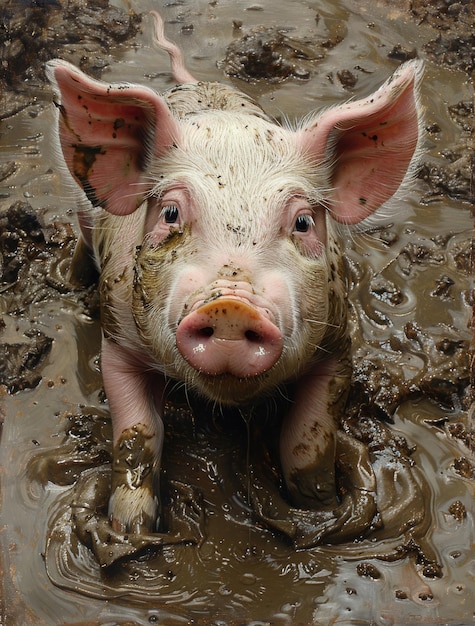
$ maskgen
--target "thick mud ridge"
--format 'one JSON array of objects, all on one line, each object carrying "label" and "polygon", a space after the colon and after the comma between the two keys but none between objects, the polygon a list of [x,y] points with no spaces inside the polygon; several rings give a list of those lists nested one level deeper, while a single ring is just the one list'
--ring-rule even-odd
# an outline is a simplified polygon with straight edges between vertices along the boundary
[{"label": "thick mud ridge", "polygon": [[[380,221],[362,232],[345,235],[349,277],[354,369],[351,391],[338,442],[338,483],[341,497],[351,492],[368,519],[356,542],[345,535],[353,520],[348,519],[337,536],[315,537],[314,547],[303,547],[317,518],[288,506],[275,453],[279,424],[264,404],[248,412],[222,411],[176,393],[167,402],[160,532],[143,536],[113,532],[106,516],[111,477],[111,426],[99,369],[100,330],[95,271],[87,262],[69,280],[76,239],[76,196],[64,179],[55,159],[52,93],[44,81],[43,62],[58,55],[107,80],[135,80],[162,91],[170,86],[167,57],[151,48],[150,2],[33,2],[9,0],[3,4],[0,31],[2,41],[0,135],[0,499],[0,625],[276,624],[373,624],[471,624],[475,608],[473,385],[471,379],[473,280],[473,2],[356,4],[351,1],[314,3],[180,2],[161,7],[169,35],[184,49],[191,73],[205,80],[230,81],[257,99],[273,116],[299,117],[318,107],[370,93],[405,59],[419,57],[427,61],[421,99],[427,132],[422,163],[411,190],[394,202]],[[141,432],[131,433],[128,447],[141,446]]]}]

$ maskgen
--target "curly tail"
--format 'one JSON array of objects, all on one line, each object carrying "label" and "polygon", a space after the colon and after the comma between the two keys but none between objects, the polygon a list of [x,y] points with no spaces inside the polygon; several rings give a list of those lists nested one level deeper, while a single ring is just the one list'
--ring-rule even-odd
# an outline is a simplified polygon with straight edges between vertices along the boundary
[{"label": "curly tail", "polygon": [[175,80],[178,84],[189,83],[196,83],[199,81],[191,75],[186,69],[182,52],[177,46],[166,38],[164,32],[164,24],[160,15],[156,11],[152,11],[149,13],[153,16],[155,24],[154,43],[160,48],[164,50],[169,54],[172,73]]}]

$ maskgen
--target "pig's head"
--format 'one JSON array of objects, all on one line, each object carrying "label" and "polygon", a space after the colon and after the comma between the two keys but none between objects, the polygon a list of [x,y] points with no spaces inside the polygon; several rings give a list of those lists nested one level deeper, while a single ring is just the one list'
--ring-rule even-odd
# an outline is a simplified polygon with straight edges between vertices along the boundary
[{"label": "pig's head", "polygon": [[299,154],[294,135],[252,115],[217,111],[194,116],[181,126],[182,136],[178,147],[152,166],[151,175],[157,182],[149,199],[145,240],[138,255],[134,297],[134,316],[143,340],[161,363],[170,364],[172,375],[193,384],[207,396],[223,402],[242,400],[288,378],[303,367],[319,349],[327,330],[329,311],[328,284],[330,268],[325,250],[327,239],[324,207],[326,178]]},{"label": "pig's head", "polygon": [[[371,97],[328,110],[296,130],[285,129],[258,115],[239,93],[225,88],[231,108],[172,114],[165,99],[148,88],[131,85],[110,85],[89,79],[67,63],[55,61],[49,67],[61,95],[60,140],[68,168],[91,202],[118,217],[141,211],[142,244],[128,263],[136,263],[130,304],[140,340],[162,372],[189,385],[207,397],[223,403],[238,403],[281,384],[328,358],[346,334],[345,291],[341,260],[332,222],[354,224],[366,218],[395,193],[408,171],[418,140],[418,121],[415,85],[419,65],[405,64]],[[199,94],[200,84],[192,88]]]}]

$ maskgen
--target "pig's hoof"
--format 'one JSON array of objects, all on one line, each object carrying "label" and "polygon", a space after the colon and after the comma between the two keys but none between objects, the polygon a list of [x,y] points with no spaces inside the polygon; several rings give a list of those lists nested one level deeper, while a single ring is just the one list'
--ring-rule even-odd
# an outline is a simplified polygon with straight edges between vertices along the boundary
[{"label": "pig's hoof", "polygon": [[139,487],[135,489],[131,489],[126,485],[121,484],[116,487],[109,501],[109,515],[112,527],[116,532],[125,533],[146,533],[154,530],[158,509],[158,499],[153,495],[148,487]]},{"label": "pig's hoof", "polygon": [[253,501],[254,508],[259,518],[267,527],[277,531],[289,539],[296,549],[301,549],[314,547],[323,543],[340,543],[362,537],[377,526],[378,520],[375,498],[375,494],[362,491],[357,494],[353,493],[345,498],[340,506],[333,510],[312,510],[289,507],[283,516],[275,517],[270,511],[270,507],[254,496]]},{"label": "pig's hoof", "polygon": [[335,521],[332,511],[317,511],[293,508],[280,501],[278,505],[278,512],[275,508],[275,502],[269,502],[257,495],[257,491],[252,491],[252,501],[254,510],[259,520],[267,527],[287,537],[296,548],[307,548],[319,545],[328,529]]},{"label": "pig's hoof", "polygon": [[263,494],[269,493],[265,486],[253,489],[252,494],[254,507],[260,519],[269,527],[288,537],[296,548],[309,548],[324,543],[341,543],[363,537],[380,526],[381,522],[376,503],[376,480],[366,446],[343,432],[339,432],[337,440],[337,455],[340,478],[344,486],[340,504],[325,506],[316,501],[314,508],[295,508],[286,503],[280,498],[271,500]]},{"label": "pig's hoof", "polygon": [[[163,533],[147,532],[140,523],[129,520],[116,520],[111,523],[102,513],[106,509],[110,485],[110,471],[106,469],[85,471],[78,481],[74,491],[74,498],[72,508],[75,534],[83,544],[93,552],[101,567],[109,567],[120,561],[148,552],[155,553],[161,546],[180,545],[189,545],[196,546],[203,541],[203,507],[199,507],[200,497],[195,490],[176,483],[170,491],[170,505],[166,510],[171,512],[171,518],[179,521],[174,528]],[[116,530],[117,526],[123,529],[128,524],[141,528],[139,532]],[[131,503],[124,499],[120,506],[127,506]],[[116,493],[124,496],[123,488]],[[115,503],[120,502],[118,497]]]}]

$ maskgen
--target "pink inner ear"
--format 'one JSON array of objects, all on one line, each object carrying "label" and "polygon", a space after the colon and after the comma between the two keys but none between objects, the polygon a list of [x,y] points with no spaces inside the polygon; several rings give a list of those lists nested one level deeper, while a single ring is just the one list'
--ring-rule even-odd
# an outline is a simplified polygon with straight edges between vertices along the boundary
[{"label": "pink inner ear", "polygon": [[418,113],[414,87],[416,70],[413,63],[403,67],[373,95],[364,100],[354,102],[326,111],[314,125],[303,130],[299,136],[303,150],[319,163],[326,162],[330,165],[332,192],[330,199],[330,209],[332,217],[341,223],[354,224],[369,216],[397,191],[408,169],[418,142]]},{"label": "pink inner ear", "polygon": [[145,87],[124,85],[109,85],[89,78],[72,66],[64,62],[56,61],[50,64],[61,96],[59,129],[61,144],[65,160],[72,174],[94,206],[100,206],[114,214],[123,215],[133,212],[142,202],[151,182],[143,176],[153,156],[161,157],[178,139],[178,125],[161,97],[152,90]]}]

